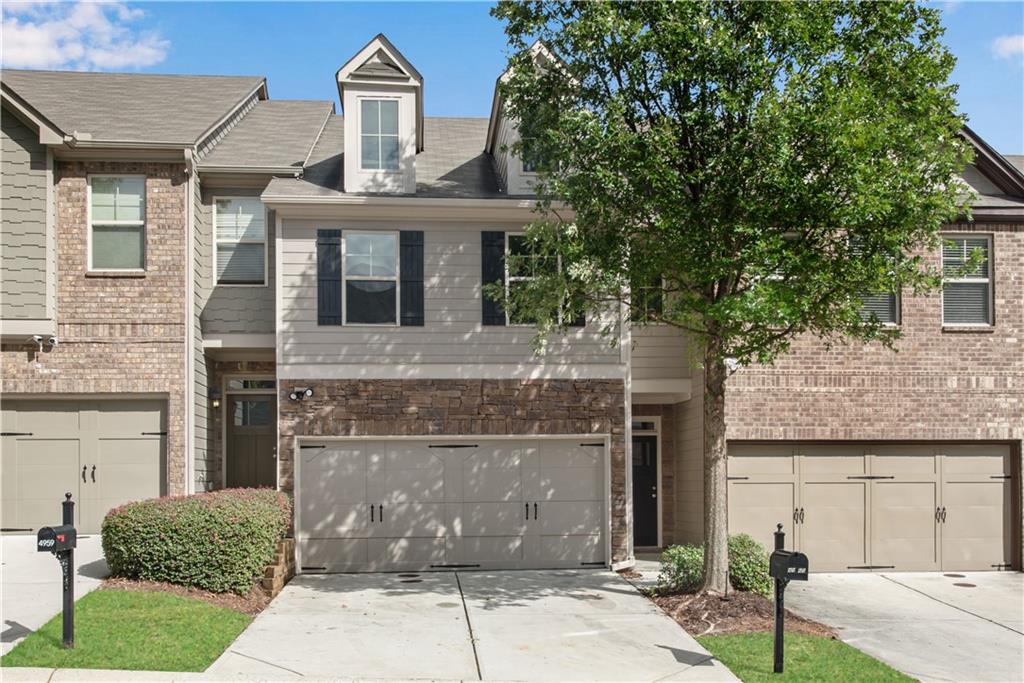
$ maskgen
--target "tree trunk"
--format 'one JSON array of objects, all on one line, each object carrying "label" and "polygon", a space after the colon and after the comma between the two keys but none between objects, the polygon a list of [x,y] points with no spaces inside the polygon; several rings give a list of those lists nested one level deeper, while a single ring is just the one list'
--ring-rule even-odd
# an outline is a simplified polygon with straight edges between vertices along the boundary
[{"label": "tree trunk", "polygon": [[703,592],[725,595],[728,587],[728,545],[726,439],[725,404],[725,384],[728,374],[725,364],[719,355],[717,343],[710,339],[705,350],[704,375],[704,528],[705,550]]}]

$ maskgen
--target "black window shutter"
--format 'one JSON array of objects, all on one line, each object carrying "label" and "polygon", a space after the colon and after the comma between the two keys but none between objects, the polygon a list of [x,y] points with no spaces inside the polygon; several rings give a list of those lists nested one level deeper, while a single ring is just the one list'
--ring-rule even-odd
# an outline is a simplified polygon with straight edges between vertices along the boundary
[{"label": "black window shutter", "polygon": [[[505,274],[505,232],[483,231],[482,236],[481,250],[482,274],[482,285],[487,285],[493,283],[503,283]],[[504,326],[506,322],[505,312],[499,301],[489,297],[485,292],[482,297],[482,325]]]},{"label": "black window shutter", "polygon": [[317,303],[318,325],[342,325],[341,272],[341,231],[334,229],[317,230]]},{"label": "black window shutter", "polygon": [[400,301],[400,325],[405,326],[424,326],[424,235],[423,231],[400,231],[400,284],[401,288]]}]

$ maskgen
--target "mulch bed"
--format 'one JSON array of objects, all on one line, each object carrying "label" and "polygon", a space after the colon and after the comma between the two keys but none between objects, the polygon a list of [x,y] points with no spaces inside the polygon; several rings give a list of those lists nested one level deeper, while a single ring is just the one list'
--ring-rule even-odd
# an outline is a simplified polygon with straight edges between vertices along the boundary
[{"label": "mulch bed", "polygon": [[[664,611],[681,625],[691,636],[737,634],[770,631],[774,630],[774,606],[772,601],[755,593],[738,591],[729,593],[728,598],[699,594],[674,594],[653,596],[652,600]],[[785,631],[835,639],[837,635],[834,630],[823,624],[796,615],[786,609]]]},{"label": "mulch bed", "polygon": [[215,593],[200,589],[161,582],[110,577],[103,581],[102,587],[106,589],[157,592],[165,592],[185,597],[198,599],[212,604],[230,609],[253,616],[258,615],[270,603],[270,597],[260,586],[256,585],[245,595],[239,595],[232,593]]}]

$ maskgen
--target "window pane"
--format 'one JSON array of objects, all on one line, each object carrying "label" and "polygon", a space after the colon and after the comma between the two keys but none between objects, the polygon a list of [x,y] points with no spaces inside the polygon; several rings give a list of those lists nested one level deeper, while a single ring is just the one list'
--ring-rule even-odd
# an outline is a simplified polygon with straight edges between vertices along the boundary
[{"label": "window pane", "polygon": [[144,221],[144,179],[139,177],[117,179],[118,191],[116,197],[116,221]]},{"label": "window pane", "polygon": [[397,273],[397,239],[395,235],[383,234],[352,233],[346,235],[346,276],[353,276],[394,277]]},{"label": "window pane", "polygon": [[364,100],[361,100],[361,133],[379,133],[380,100]]},{"label": "window pane", "polygon": [[111,221],[116,220],[115,200],[117,183],[115,178],[107,178],[93,177],[91,181],[91,208],[93,221]]},{"label": "window pane", "polygon": [[397,285],[393,282],[347,280],[346,285],[346,319],[348,323],[360,323],[371,324],[396,323],[396,299]]},{"label": "window pane", "polygon": [[398,101],[394,100],[384,100],[380,102],[380,132],[384,134],[398,135]]},{"label": "window pane", "polygon": [[382,136],[380,141],[382,156],[382,168],[388,170],[399,170],[399,138],[396,136]]},{"label": "window pane", "polygon": [[514,324],[529,325],[536,324],[537,320],[533,315],[520,311],[515,310],[515,306],[510,303],[516,301],[514,293],[519,290],[529,285],[529,281],[514,281],[509,283],[510,302],[509,323]]},{"label": "window pane", "polygon": [[241,239],[252,240],[264,240],[266,233],[265,211],[261,201],[257,198],[246,198],[242,199],[218,199],[216,203],[216,235],[218,240],[225,240],[232,241]]},{"label": "window pane", "polygon": [[366,169],[376,169],[380,168],[380,138],[375,135],[362,135],[361,138],[361,168]]},{"label": "window pane", "polygon": [[271,409],[271,401],[266,399],[256,399],[254,400],[235,400],[234,405],[233,424],[236,426],[267,426],[273,424],[273,412]]},{"label": "window pane", "polygon": [[647,320],[663,313],[663,294],[661,278],[657,278],[646,285],[631,286],[631,291],[634,304],[631,308],[630,314],[632,322],[639,322]]},{"label": "window pane", "polygon": [[144,226],[92,226],[92,268],[96,270],[111,269],[144,269]]},{"label": "window pane", "polygon": [[945,324],[991,324],[989,300],[989,286],[987,282],[946,282],[943,288],[943,320]]},{"label": "window pane", "polygon": [[877,317],[880,322],[894,324],[898,323],[897,302],[897,296],[893,293],[880,293],[861,296],[862,306],[860,314],[862,319],[866,321],[871,320],[872,316]]},{"label": "window pane", "polygon": [[221,283],[252,284],[264,284],[264,266],[265,248],[263,243],[243,243],[239,244],[223,243],[217,243],[217,280]]},{"label": "window pane", "polygon": [[[942,256],[944,273],[951,277],[988,277],[989,249],[989,241],[985,238],[954,238],[944,240]],[[982,255],[982,260],[976,268],[966,272],[960,272],[977,249]]]},{"label": "window pane", "polygon": [[227,380],[227,388],[232,390],[243,389],[274,389],[276,385],[275,380],[271,379],[257,379],[236,378]]}]

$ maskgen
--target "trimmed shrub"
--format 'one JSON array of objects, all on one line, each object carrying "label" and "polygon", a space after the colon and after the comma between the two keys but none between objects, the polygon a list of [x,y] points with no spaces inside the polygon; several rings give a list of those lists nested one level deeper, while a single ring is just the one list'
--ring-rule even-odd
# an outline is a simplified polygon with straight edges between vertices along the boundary
[{"label": "trimmed shrub", "polygon": [[[731,585],[737,590],[750,591],[770,597],[772,586],[769,571],[768,554],[760,544],[747,534],[738,534],[728,538],[729,576]],[[696,590],[703,582],[704,549],[702,545],[673,545],[665,550],[661,557],[661,565],[658,580],[658,590],[662,592],[686,592]]]},{"label": "trimmed shrub", "polygon": [[221,593],[230,591],[240,594],[248,592],[274,557],[277,542],[287,533],[291,518],[291,501],[286,494],[268,488],[258,489],[230,489],[188,496],[159,498],[130,503],[109,511],[102,524],[102,545],[108,566],[114,576],[167,582]]}]

